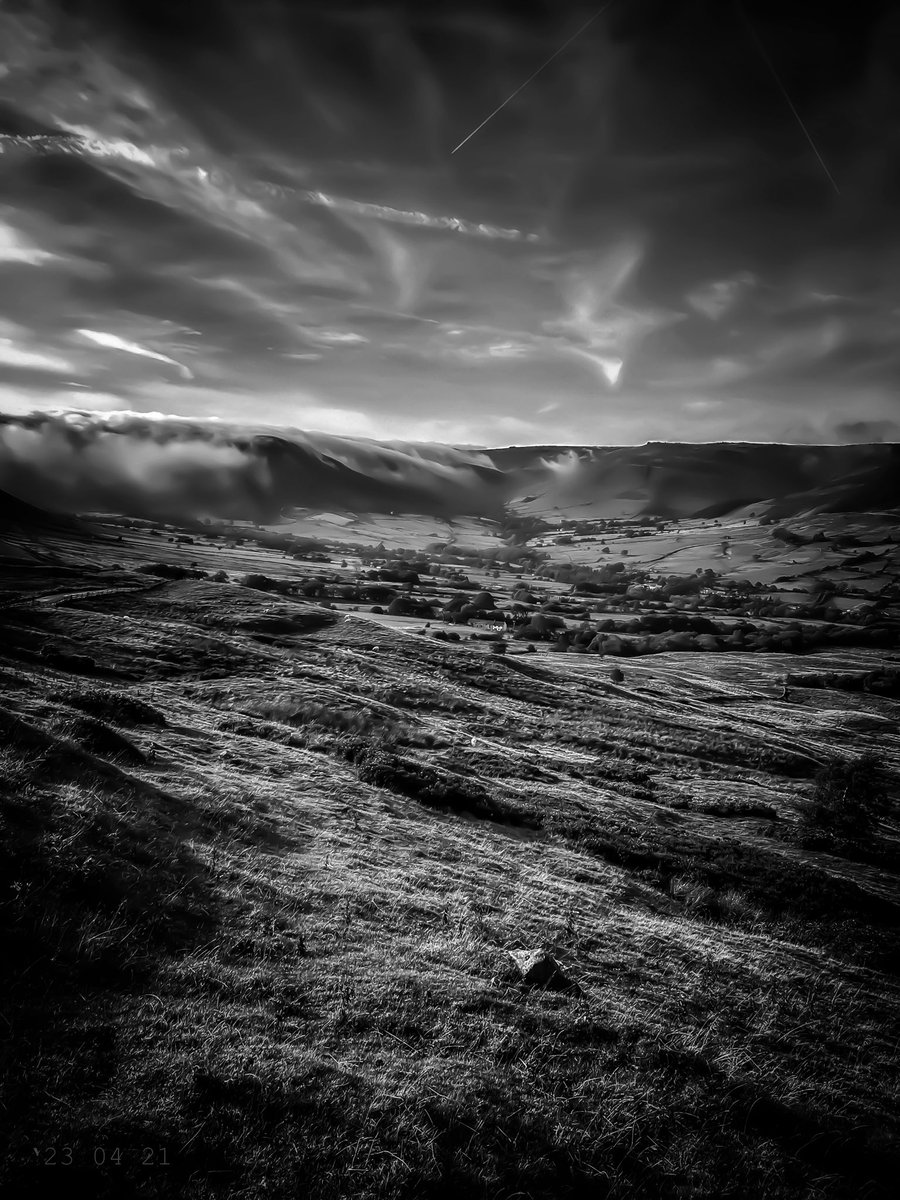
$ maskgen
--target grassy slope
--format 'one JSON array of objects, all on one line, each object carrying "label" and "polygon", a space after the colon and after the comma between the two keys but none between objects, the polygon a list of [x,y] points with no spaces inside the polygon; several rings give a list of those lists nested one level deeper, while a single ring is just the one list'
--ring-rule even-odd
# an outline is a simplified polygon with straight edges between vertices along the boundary
[{"label": "grassy slope", "polygon": [[[272,599],[225,585],[220,606],[200,602],[205,590],[170,583],[138,596],[3,613],[5,646],[18,648],[0,671],[0,811],[3,823],[3,1124],[11,1139],[1,1181],[38,1183],[51,1146],[74,1159],[66,1179],[116,1197],[126,1176],[141,1195],[366,1197],[511,1196],[878,1196],[896,1173],[897,876],[889,867],[897,830],[885,829],[875,858],[805,851],[789,833],[816,763],[836,750],[875,747],[897,768],[896,703],[822,692],[803,706],[777,700],[776,676],[791,667],[790,656],[666,655],[627,664],[625,684],[613,685],[600,661],[572,655],[510,661],[353,621],[268,641],[232,629]],[[504,951],[548,946],[580,987],[577,993],[522,990]],[[94,658],[102,677],[81,681],[36,658],[46,641]]]}]

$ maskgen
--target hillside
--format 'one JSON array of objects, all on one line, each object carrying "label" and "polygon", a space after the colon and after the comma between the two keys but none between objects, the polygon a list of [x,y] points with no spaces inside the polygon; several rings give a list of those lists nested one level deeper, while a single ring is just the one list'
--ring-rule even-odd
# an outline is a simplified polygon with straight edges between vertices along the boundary
[{"label": "hillside", "polygon": [[893,445],[849,446],[795,446],[728,443],[703,445],[650,443],[636,447],[531,447],[489,451],[494,464],[521,482],[522,492],[511,500],[515,509],[541,515],[558,511],[565,515],[621,518],[646,514],[665,517],[723,516],[747,505],[766,505],[781,518],[809,511],[859,512],[900,506],[900,447]]},{"label": "hillside", "polygon": [[49,537],[60,536],[66,539],[76,538],[84,532],[83,525],[73,516],[43,509],[5,491],[0,490],[0,558],[14,559],[23,562],[38,562],[42,560],[42,548],[44,540]]},{"label": "hillside", "polygon": [[79,528],[78,522],[71,517],[62,513],[50,512],[31,504],[7,492],[0,490],[0,532],[16,531],[20,533],[32,531],[39,532],[59,531],[74,532]]},{"label": "hillside", "polygon": [[[0,608],[0,771],[4,1059],[2,1110],[9,1146],[0,1173],[7,1190],[37,1185],[50,1163],[68,1161],[67,1185],[100,1196],[201,1196],[357,1198],[470,1197],[887,1197],[900,1164],[896,1063],[898,871],[896,807],[880,812],[870,829],[842,837],[808,824],[809,803],[840,783],[851,797],[898,794],[900,698],[846,683],[900,667],[896,652],[851,647],[813,652],[664,653],[631,658],[617,674],[602,657],[511,649],[498,657],[486,640],[440,641],[426,622],[260,588],[314,582],[320,570],[248,543],[227,559],[212,545],[155,543],[184,579],[144,574],[146,531],[125,529],[123,543],[96,543],[94,565],[51,584],[22,577],[32,601]],[[255,587],[190,571],[198,558],[258,565]],[[530,952],[550,953],[559,973],[527,975]],[[513,577],[481,580],[500,594],[517,585]]]}]

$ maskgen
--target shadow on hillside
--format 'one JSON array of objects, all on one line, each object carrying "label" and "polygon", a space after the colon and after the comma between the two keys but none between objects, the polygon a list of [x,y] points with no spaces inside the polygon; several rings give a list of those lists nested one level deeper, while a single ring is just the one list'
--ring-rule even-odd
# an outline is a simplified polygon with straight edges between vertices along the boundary
[{"label": "shadow on hillside", "polygon": [[798,1104],[785,1103],[742,1081],[734,1081],[725,1088],[734,1116],[746,1129],[773,1141],[787,1154],[804,1162],[821,1174],[839,1178],[853,1189],[852,1195],[874,1197],[890,1195],[900,1171],[900,1147],[886,1129],[874,1127],[858,1128],[849,1120],[837,1116],[824,1121]]},{"label": "shadow on hillside", "polygon": [[122,1015],[129,996],[150,991],[161,962],[213,939],[219,923],[216,889],[210,872],[185,843],[173,800],[67,742],[0,710],[0,1018],[6,1036],[0,1059],[0,1115],[10,1149],[0,1175],[40,1163],[42,1148],[83,1143],[96,1117],[91,1101],[106,1091],[105,1104],[115,1106],[116,1078],[122,1059],[121,1039],[129,1033]]}]

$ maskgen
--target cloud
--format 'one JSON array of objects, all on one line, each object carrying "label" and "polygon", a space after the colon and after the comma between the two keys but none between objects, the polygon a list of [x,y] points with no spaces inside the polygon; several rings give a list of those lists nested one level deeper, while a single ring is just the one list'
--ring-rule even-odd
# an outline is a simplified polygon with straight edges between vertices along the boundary
[{"label": "cloud", "polygon": [[892,418],[871,420],[853,420],[837,421],[833,427],[834,434],[841,442],[864,443],[900,442],[900,420]]},{"label": "cloud", "polygon": [[734,308],[741,298],[757,281],[755,275],[748,271],[743,271],[730,278],[707,282],[688,292],[685,298],[687,305],[712,321],[719,321]]},{"label": "cloud", "polygon": [[58,373],[71,372],[72,364],[65,359],[58,355],[16,346],[9,338],[0,338],[0,365],[28,369]]},{"label": "cloud", "polygon": [[348,432],[349,413],[367,433],[473,441],[570,438],[627,441],[666,436],[785,437],[892,419],[897,412],[900,239],[896,229],[897,83],[888,52],[896,26],[861,12],[811,48],[805,31],[774,11],[764,20],[791,63],[799,108],[822,134],[842,196],[835,196],[776,92],[765,103],[766,74],[736,34],[726,6],[685,6],[673,24],[659,5],[613,6],[456,155],[448,151],[521,81],[520,62],[541,60],[560,42],[566,14],[552,5],[518,6],[300,5],[209,2],[199,19],[170,5],[0,6],[3,200],[0,216],[1,311],[17,328],[0,333],[0,383],[38,409],[64,405],[67,387],[96,393],[98,410],[111,403],[242,422],[250,412],[274,424],[308,423]]},{"label": "cloud", "polygon": [[52,148],[56,151],[79,153],[100,158],[114,158],[123,160],[128,163],[151,167],[162,166],[168,157],[168,152],[155,147],[146,149],[119,138],[106,138],[97,134],[94,130],[82,126],[60,123],[72,136]]},{"label": "cloud", "polygon": [[365,240],[371,248],[385,276],[385,287],[381,290],[387,293],[391,306],[401,311],[414,310],[424,290],[436,255],[431,247],[416,246],[393,230],[376,221],[366,221],[347,218],[347,224]]},{"label": "cloud", "polygon": [[176,367],[185,379],[192,379],[193,375],[190,369],[184,364],[177,361],[166,355],[148,349],[135,343],[106,332],[87,329],[76,329],[76,333],[102,347],[117,350],[166,363]]},{"label": "cloud", "polygon": [[472,237],[494,240],[538,242],[542,239],[537,232],[526,232],[513,228],[506,228],[483,222],[476,222],[457,216],[432,214],[422,211],[408,211],[394,208],[387,205],[371,203],[338,196],[328,195],[323,192],[308,191],[302,194],[308,202],[354,216],[381,220],[433,230],[457,233]]},{"label": "cloud", "polygon": [[555,341],[560,353],[588,363],[606,386],[615,387],[636,353],[641,342],[651,333],[682,320],[681,313],[660,310],[649,305],[625,304],[620,298],[645,257],[646,246],[642,238],[632,236],[612,245],[605,253],[588,262],[580,262],[564,270],[559,283],[566,308],[562,316],[543,322],[542,329]]},{"label": "cloud", "polygon": [[[446,514],[499,512],[506,484],[485,454],[403,442],[379,443],[354,436],[329,435],[128,411],[103,413],[71,410],[22,416],[0,416],[0,469],[6,487],[17,495],[52,508],[73,511],[110,511],[180,516],[212,515],[273,520],[285,505]],[[361,415],[346,413],[349,423]]]},{"label": "cloud", "polygon": [[361,437],[377,437],[379,431],[377,425],[368,414],[361,410],[355,410],[329,406],[320,406],[305,404],[297,408],[295,419],[300,421],[304,428],[314,432],[343,435],[355,435]]},{"label": "cloud", "polygon": [[54,259],[55,255],[34,245],[30,245],[22,235],[10,225],[0,220],[0,262],[16,263],[34,266],[40,266]]},{"label": "cloud", "polygon": [[624,360],[620,358],[612,358],[594,354],[578,347],[570,347],[567,352],[590,363],[597,368],[601,379],[605,381],[609,386],[613,387],[618,383],[624,364]]},{"label": "cloud", "polygon": [[368,343],[370,339],[354,331],[329,329],[313,329],[306,327],[301,327],[301,331],[312,341],[329,345],[360,345]]}]

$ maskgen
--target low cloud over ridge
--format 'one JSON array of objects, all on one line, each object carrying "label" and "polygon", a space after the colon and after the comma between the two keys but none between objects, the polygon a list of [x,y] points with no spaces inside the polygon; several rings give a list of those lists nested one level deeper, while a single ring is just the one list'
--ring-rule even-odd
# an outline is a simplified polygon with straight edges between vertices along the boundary
[{"label": "low cloud over ridge", "polygon": [[63,512],[110,511],[175,519],[212,516],[272,522],[290,506],[357,512],[404,512],[449,517],[464,515],[500,517],[506,506],[528,495],[540,497],[541,508],[617,515],[636,512],[685,517],[710,510],[725,512],[749,501],[779,500],[789,510],[882,508],[897,504],[900,446],[886,443],[837,446],[655,443],[620,447],[523,446],[492,449],[369,439],[154,414],[67,412],[0,417],[0,488],[34,504]]},{"label": "low cloud over ridge", "polygon": [[95,413],[73,411],[16,417],[0,416],[0,483],[4,489],[30,502],[62,511],[110,511],[178,517],[211,515],[272,521],[285,506],[335,507],[361,511],[408,511],[444,515],[467,513],[496,514],[502,506],[506,481],[484,452],[425,444],[378,443],[362,439],[140,413]]}]

